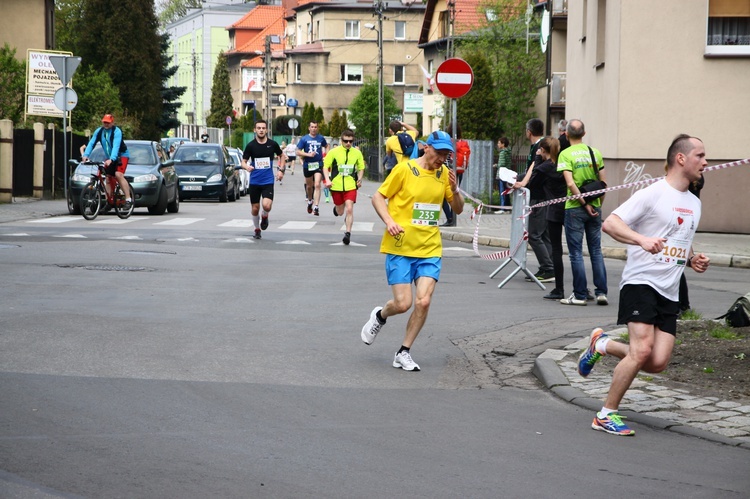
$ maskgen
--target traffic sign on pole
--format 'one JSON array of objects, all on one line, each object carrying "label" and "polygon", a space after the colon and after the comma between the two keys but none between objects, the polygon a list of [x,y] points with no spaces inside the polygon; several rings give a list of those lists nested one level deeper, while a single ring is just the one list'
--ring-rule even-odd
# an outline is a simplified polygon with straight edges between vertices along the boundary
[{"label": "traffic sign on pole", "polygon": [[474,79],[474,75],[471,67],[465,60],[458,58],[451,58],[443,62],[438,68],[436,75],[436,84],[438,89],[444,96],[454,99],[462,97],[468,93],[472,87]]},{"label": "traffic sign on pole", "polygon": [[56,56],[49,56],[49,60],[55,70],[60,78],[63,86],[67,86],[68,83],[72,78],[81,61],[81,57],[65,56]]}]

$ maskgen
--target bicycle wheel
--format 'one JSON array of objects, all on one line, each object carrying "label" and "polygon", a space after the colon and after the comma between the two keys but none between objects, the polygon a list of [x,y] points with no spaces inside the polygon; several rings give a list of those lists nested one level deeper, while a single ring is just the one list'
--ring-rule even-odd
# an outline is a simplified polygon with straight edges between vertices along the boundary
[{"label": "bicycle wheel", "polygon": [[[128,182],[128,187],[130,192],[129,196],[124,195],[118,182],[115,191],[114,199],[115,201],[115,211],[118,217],[122,219],[127,219],[133,213],[135,201],[132,185]],[[131,200],[129,203],[125,203],[128,196]]]},{"label": "bicycle wheel", "polygon": [[96,181],[92,181],[84,187],[81,193],[80,202],[80,210],[83,217],[87,220],[93,220],[98,216],[102,200],[102,197]]}]

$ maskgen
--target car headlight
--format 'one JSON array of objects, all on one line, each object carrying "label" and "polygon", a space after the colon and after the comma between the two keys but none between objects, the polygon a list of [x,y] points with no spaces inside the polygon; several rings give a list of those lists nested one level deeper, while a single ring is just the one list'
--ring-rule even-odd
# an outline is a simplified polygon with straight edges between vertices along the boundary
[{"label": "car headlight", "polygon": [[135,183],[154,182],[158,180],[157,176],[154,174],[148,174],[144,175],[138,176],[133,179],[133,183]]},{"label": "car headlight", "polygon": [[206,181],[209,182],[221,182],[222,180],[222,175],[219,173],[213,175]]},{"label": "car headlight", "polygon": [[87,183],[91,180],[91,176],[89,175],[75,174],[72,177],[72,182],[76,182]]}]

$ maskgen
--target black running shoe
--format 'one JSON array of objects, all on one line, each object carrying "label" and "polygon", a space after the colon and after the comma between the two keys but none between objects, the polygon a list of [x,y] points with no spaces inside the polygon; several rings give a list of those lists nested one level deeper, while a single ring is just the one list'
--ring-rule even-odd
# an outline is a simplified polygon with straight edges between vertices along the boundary
[{"label": "black running shoe", "polygon": [[254,238],[255,239],[261,239],[261,229],[255,229]]},{"label": "black running shoe", "polygon": [[262,217],[261,220],[260,227],[262,230],[266,230],[268,228],[269,220],[268,222],[268,217]]},{"label": "black running shoe", "polygon": [[349,245],[351,236],[350,232],[345,232],[345,234],[342,241],[345,245]]}]

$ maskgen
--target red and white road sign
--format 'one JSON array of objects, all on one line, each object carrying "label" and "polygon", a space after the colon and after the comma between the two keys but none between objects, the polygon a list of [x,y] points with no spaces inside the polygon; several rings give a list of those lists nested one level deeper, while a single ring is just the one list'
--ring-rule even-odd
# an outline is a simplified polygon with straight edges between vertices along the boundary
[{"label": "red and white road sign", "polygon": [[467,62],[459,58],[451,58],[443,62],[439,67],[436,73],[436,84],[440,92],[448,98],[460,98],[467,94],[472,87],[474,79],[472,68]]}]

